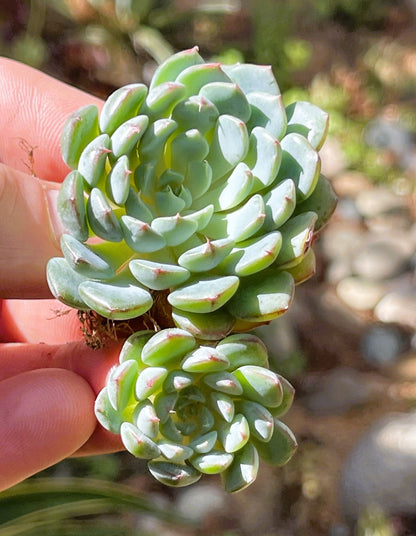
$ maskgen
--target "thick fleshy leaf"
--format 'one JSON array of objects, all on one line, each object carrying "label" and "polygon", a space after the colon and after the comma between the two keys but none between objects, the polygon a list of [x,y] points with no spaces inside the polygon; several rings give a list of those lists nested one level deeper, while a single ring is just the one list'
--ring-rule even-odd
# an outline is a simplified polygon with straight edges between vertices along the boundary
[{"label": "thick fleshy leaf", "polygon": [[285,134],[287,122],[286,113],[282,101],[281,95],[273,95],[262,92],[252,92],[247,95],[247,98],[251,108],[251,116],[248,125],[249,130],[258,127],[262,127],[273,137],[279,141]]},{"label": "thick fleshy leaf", "polygon": [[274,425],[274,429],[272,437],[269,442],[261,442],[253,438],[253,442],[261,459],[270,465],[275,466],[283,466],[288,462],[295,452],[298,445],[295,437],[292,431],[283,423],[275,418]]},{"label": "thick fleshy leaf", "polygon": [[178,264],[183,267],[192,272],[205,272],[210,270],[217,266],[231,251],[234,245],[234,242],[228,239],[212,240],[207,239],[206,243],[191,249],[182,254],[178,259]]},{"label": "thick fleshy leaf", "polygon": [[180,445],[171,441],[164,440],[158,442],[158,446],[161,452],[162,456],[171,462],[176,463],[180,463],[188,459],[193,455],[193,451],[191,447]]},{"label": "thick fleshy leaf", "polygon": [[147,88],[144,84],[134,83],[120,88],[113,92],[106,100],[100,114],[99,123],[101,131],[110,135],[123,123],[136,115],[147,94]]},{"label": "thick fleshy leaf", "polygon": [[279,380],[282,388],[283,396],[281,404],[275,408],[270,408],[270,412],[271,412],[273,416],[279,418],[286,414],[292,405],[295,393],[295,389],[294,388],[287,379],[282,376],[278,374]]},{"label": "thick fleshy leaf", "polygon": [[166,240],[161,234],[156,231],[147,223],[130,216],[125,215],[121,217],[121,227],[124,238],[130,247],[135,251],[141,253],[147,253],[157,251],[163,248],[166,244]]},{"label": "thick fleshy leaf", "polygon": [[226,491],[230,493],[241,491],[254,482],[257,476],[259,465],[259,458],[257,450],[251,443],[247,443],[244,448],[235,453],[233,462],[228,469],[221,474],[223,484]]},{"label": "thick fleshy leaf", "polygon": [[110,139],[107,134],[103,134],[96,137],[85,147],[80,156],[78,164],[78,170],[91,187],[96,186],[98,182],[103,176],[108,154],[111,153],[110,146]]},{"label": "thick fleshy leaf", "polygon": [[153,214],[151,210],[145,202],[143,201],[141,192],[137,192],[134,188],[130,187],[128,196],[125,205],[126,215],[149,224],[150,224],[153,218]]},{"label": "thick fleshy leaf", "polygon": [[160,455],[160,451],[156,443],[140,431],[137,427],[130,423],[125,422],[121,425],[120,432],[122,441],[126,449],[134,456],[141,459],[152,459],[157,457]]},{"label": "thick fleshy leaf", "polygon": [[244,122],[229,115],[221,115],[218,119],[207,160],[212,170],[212,182],[216,181],[234,168],[239,162],[243,160],[247,153],[249,145],[249,138],[246,126]]},{"label": "thick fleshy leaf", "polygon": [[119,205],[123,205],[126,201],[130,190],[130,177],[132,172],[129,168],[129,161],[127,155],[122,155],[115,163],[108,177],[109,191],[110,189],[111,196],[114,202]]},{"label": "thick fleshy leaf", "polygon": [[120,242],[123,238],[122,230],[118,219],[108,200],[99,188],[93,188],[88,199],[87,206],[87,212],[89,224],[96,235],[105,240],[108,240],[112,242]]},{"label": "thick fleshy leaf", "polygon": [[203,63],[198,65],[194,65],[185,69],[177,76],[176,81],[186,86],[186,95],[189,96],[198,94],[202,87],[209,83],[216,82],[230,82],[229,77],[224,72],[219,63]]},{"label": "thick fleshy leaf", "polygon": [[186,92],[186,88],[181,84],[173,82],[163,82],[149,91],[144,105],[141,110],[142,113],[146,113],[151,116],[163,117],[167,117],[175,106],[178,103],[182,100]]},{"label": "thick fleshy leaf", "polygon": [[303,101],[298,101],[287,106],[286,111],[288,122],[287,129],[287,133],[297,132],[307,138],[310,144],[317,150],[321,148],[325,140],[328,131],[329,123],[329,115],[314,104]]},{"label": "thick fleshy leaf", "polygon": [[283,269],[286,271],[292,276],[296,285],[300,284],[307,280],[315,274],[316,268],[316,257],[313,249],[310,247],[302,257],[300,261],[292,266],[286,267]]},{"label": "thick fleshy leaf", "polygon": [[255,335],[248,333],[244,333],[240,334],[233,334],[221,340],[217,345],[217,350],[221,353],[226,356],[230,363],[230,370],[234,370],[240,366],[247,365],[268,366],[268,354],[267,349],[263,342]]},{"label": "thick fleshy leaf", "polygon": [[296,186],[292,179],[288,178],[280,182],[267,192],[264,194],[265,210],[265,218],[263,228],[266,232],[280,228],[290,217],[294,211],[296,204]]},{"label": "thick fleshy leaf", "polygon": [[283,239],[281,248],[276,260],[276,265],[281,267],[294,265],[300,261],[310,246],[313,236],[315,223],[317,219],[317,215],[313,212],[306,212],[292,218],[280,228]]},{"label": "thick fleshy leaf", "polygon": [[210,395],[210,401],[212,406],[215,410],[226,422],[230,423],[233,421],[235,413],[235,405],[233,399],[229,396],[224,393],[220,392],[212,392]]},{"label": "thick fleshy leaf", "polygon": [[160,65],[158,67],[153,75],[150,87],[151,89],[165,82],[174,81],[183,70],[193,65],[204,63],[203,59],[198,52],[199,48],[195,46],[193,48],[179,52],[171,56]]},{"label": "thick fleshy leaf", "polygon": [[236,318],[250,322],[262,322],[269,321],[277,317],[286,312],[293,299],[294,291],[294,281],[291,275],[286,272],[275,273],[273,270],[266,273],[263,272],[243,279],[237,292],[227,305],[227,310]]},{"label": "thick fleshy leaf", "polygon": [[319,175],[318,181],[312,194],[303,202],[297,205],[294,213],[299,214],[303,212],[313,211],[318,216],[314,226],[315,232],[322,229],[332,215],[337,205],[337,197],[329,180],[322,175]]},{"label": "thick fleshy leaf", "polygon": [[283,391],[277,374],[268,369],[254,365],[245,365],[232,372],[242,386],[244,397],[252,401],[257,402],[267,407],[276,407],[281,404],[283,397]]},{"label": "thick fleshy leaf", "polygon": [[[188,163],[188,166],[185,174],[187,186],[193,198],[197,198],[205,194],[209,190],[212,180],[212,169],[206,160],[202,161],[192,161]],[[205,207],[208,203],[204,204]],[[194,209],[197,209],[196,205]]]},{"label": "thick fleshy leaf", "polygon": [[268,442],[272,438],[274,427],[274,421],[273,416],[270,411],[260,404],[252,401],[243,400],[238,403],[238,410],[246,417],[250,430],[251,437],[255,437],[260,441]]},{"label": "thick fleshy leaf", "polygon": [[182,370],[173,370],[169,372],[169,373],[163,385],[163,391],[166,393],[171,393],[180,391],[192,385],[195,379],[195,376]]},{"label": "thick fleshy leaf", "polygon": [[219,277],[202,278],[190,283],[184,285],[169,294],[168,299],[169,303],[176,308],[187,312],[202,313],[207,313],[215,311],[224,305],[234,295],[238,288],[239,284],[239,279],[234,276],[225,276]]},{"label": "thick fleshy leaf", "polygon": [[207,99],[215,105],[220,114],[228,114],[247,122],[250,117],[251,111],[250,106],[244,94],[237,84],[228,82],[210,82],[202,87],[199,93],[201,96]]},{"label": "thick fleshy leaf", "polygon": [[82,282],[87,281],[85,277],[71,269],[65,259],[60,257],[55,257],[48,261],[46,274],[49,287],[54,297],[63,303],[79,310],[85,310],[90,308],[83,300],[79,292],[79,286]]},{"label": "thick fleshy leaf", "polygon": [[111,146],[114,156],[118,158],[124,154],[129,154],[139,142],[145,131],[149,123],[149,118],[145,115],[139,115],[129,119],[120,125],[114,132],[111,137]]},{"label": "thick fleshy leaf", "polygon": [[210,387],[215,390],[232,396],[238,396],[243,393],[243,389],[240,383],[236,377],[232,373],[224,371],[225,372],[218,372],[207,374],[202,378],[203,382]]},{"label": "thick fleshy leaf", "polygon": [[282,242],[282,236],[279,230],[271,233],[242,242],[239,242],[238,246],[234,248],[220,266],[221,270],[226,274],[235,274],[239,276],[247,276],[262,271],[273,263],[276,259],[280,250]]},{"label": "thick fleshy leaf", "polygon": [[233,65],[223,65],[223,69],[232,81],[236,83],[241,88],[245,95],[255,92],[262,92],[274,95],[280,95],[280,90],[276,81],[271,67],[267,66],[251,64],[244,64],[238,63]]},{"label": "thick fleshy leaf", "polygon": [[108,395],[110,401],[115,410],[122,411],[129,405],[135,401],[134,396],[134,385],[136,381],[139,368],[136,360],[128,360],[113,369],[110,374],[106,382]]},{"label": "thick fleshy leaf", "polygon": [[79,286],[79,293],[84,303],[90,308],[107,318],[118,320],[123,320],[137,317],[149,310],[153,303],[152,297],[148,291],[137,286],[127,283],[111,283],[89,280],[82,282]]},{"label": "thick fleshy leaf", "polygon": [[217,440],[218,435],[216,430],[212,430],[212,431],[197,437],[188,445],[194,450],[194,452],[202,454],[210,452],[213,448]]},{"label": "thick fleshy leaf", "polygon": [[172,318],[176,326],[187,331],[196,337],[205,340],[216,341],[227,335],[232,329],[235,323],[235,319],[233,316],[222,309],[209,313],[202,314],[185,312],[175,308],[172,308]]},{"label": "thick fleshy leaf", "polygon": [[178,134],[172,141],[170,149],[171,151],[171,165],[172,169],[185,173],[189,161],[203,161],[209,152],[209,145],[207,141],[197,128],[194,128]]},{"label": "thick fleshy leaf", "polygon": [[135,386],[135,393],[138,400],[140,401],[144,400],[150,396],[161,387],[168,373],[167,369],[163,367],[147,367],[140,372],[137,379]]},{"label": "thick fleshy leaf", "polygon": [[98,117],[98,108],[94,105],[86,105],[73,113],[67,120],[64,126],[61,136],[61,149],[64,162],[72,169],[76,169],[79,161],[80,156],[85,147],[99,134]]},{"label": "thick fleshy leaf", "polygon": [[244,161],[248,165],[253,176],[253,181],[252,192],[258,191],[271,185],[275,179],[279,169],[281,161],[281,148],[279,143],[276,138],[271,135],[268,130],[257,125],[250,133],[249,145],[249,149]]},{"label": "thick fleshy leaf", "polygon": [[66,230],[75,238],[83,242],[88,239],[89,233],[86,217],[84,193],[84,180],[81,174],[77,171],[71,171],[66,177],[62,184],[61,188],[58,195],[57,208],[60,218]]},{"label": "thick fleshy leaf", "polygon": [[174,216],[157,218],[152,221],[151,227],[157,233],[163,236],[168,246],[175,246],[187,240],[197,230],[197,223],[189,219],[183,218],[179,213]]},{"label": "thick fleshy leaf", "polygon": [[137,332],[136,332],[129,336],[124,343],[119,355],[119,362],[122,363],[125,361],[133,359],[137,361],[141,365],[141,369],[144,367],[141,361],[141,353],[143,348],[146,343],[155,333],[151,330],[142,330]]},{"label": "thick fleshy leaf", "polygon": [[159,419],[155,411],[153,404],[147,399],[139,403],[136,407],[134,411],[132,419],[134,423],[141,432],[154,441],[156,439],[159,433]]},{"label": "thick fleshy leaf", "polygon": [[[153,402],[156,413],[161,423],[161,424],[165,424],[171,417],[173,411],[178,400],[178,393],[174,392],[167,394],[163,391],[159,391],[155,397]],[[167,375],[166,377],[164,381],[166,381]]]},{"label": "thick fleshy leaf", "polygon": [[219,438],[226,452],[231,453],[238,451],[249,441],[250,435],[249,425],[245,416],[241,414],[236,414],[231,423],[221,423],[219,430]]},{"label": "thick fleshy leaf", "polygon": [[176,130],[177,126],[176,122],[168,118],[162,118],[164,119],[159,119],[149,125],[139,143],[139,155],[142,160],[154,160],[156,161],[163,156],[164,148],[166,142],[170,135]]},{"label": "thick fleshy leaf", "polygon": [[198,95],[194,95],[186,99],[181,101],[174,109],[172,113],[172,119],[176,121],[181,130],[187,130],[196,128],[203,134],[212,129],[215,125],[219,114],[218,110],[213,103]]},{"label": "thick fleshy leaf", "polygon": [[107,387],[104,387],[99,393],[95,401],[94,410],[98,422],[106,429],[115,434],[119,434],[122,423],[129,419],[132,412],[128,413],[115,410],[108,397]]},{"label": "thick fleshy leaf", "polygon": [[185,356],[181,364],[181,368],[185,371],[193,373],[207,373],[220,371],[228,369],[229,363],[228,359],[219,353],[214,348],[206,346],[200,346]]},{"label": "thick fleshy leaf", "polygon": [[202,475],[200,471],[190,466],[182,464],[177,464],[169,462],[155,461],[150,461],[148,465],[149,470],[153,477],[160,482],[166,485],[174,487],[182,487],[187,486],[196,482],[200,479]]},{"label": "thick fleshy leaf", "polygon": [[206,454],[201,454],[192,458],[190,461],[195,468],[202,473],[207,474],[217,474],[221,473],[230,466],[234,458],[232,454],[224,452],[218,451],[212,451]]},{"label": "thick fleshy leaf", "polygon": [[134,277],[141,283],[147,287],[154,290],[160,290],[167,289],[171,287],[175,287],[185,282],[190,276],[190,274],[188,270],[180,266],[168,264],[164,264],[146,260],[136,259],[130,262],[129,265],[130,270]]},{"label": "thick fleshy leaf", "polygon": [[110,265],[102,258],[89,249],[90,248],[69,234],[63,234],[61,237],[60,246],[66,260],[71,268],[83,276],[98,279],[104,279],[111,278],[114,274],[114,268]]},{"label": "thick fleshy leaf", "polygon": [[319,175],[321,166],[319,156],[317,152],[307,140],[301,135],[297,133],[292,133],[285,136],[281,141],[282,155],[282,160],[279,172],[279,176],[283,179],[289,178],[293,179],[296,185],[297,197],[298,203],[311,195],[316,185]]},{"label": "thick fleshy leaf", "polygon": [[158,332],[147,342],[142,351],[142,361],[149,366],[160,366],[180,358],[195,347],[195,338],[189,333],[183,330],[175,328],[169,328]]}]

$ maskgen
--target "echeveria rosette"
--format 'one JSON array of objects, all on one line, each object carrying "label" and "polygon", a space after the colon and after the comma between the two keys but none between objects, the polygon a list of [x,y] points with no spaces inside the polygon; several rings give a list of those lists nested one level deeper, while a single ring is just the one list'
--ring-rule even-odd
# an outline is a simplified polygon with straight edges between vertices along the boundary
[{"label": "echeveria rosette", "polygon": [[156,294],[164,295],[172,310],[172,323],[201,339],[218,340],[232,331],[244,331],[275,318],[287,310],[292,300],[295,285],[313,274],[315,263],[311,240],[333,212],[335,199],[328,181],[321,175],[318,151],[327,135],[328,115],[312,104],[300,101],[284,108],[278,86],[269,67],[247,64],[225,65],[203,62],[197,47],[174,55],[157,68],[149,89],[141,83],[124,86],[109,96],[100,113],[95,106],[85,106],[72,115],[65,126],[62,139],[63,158],[72,170],[64,181],[59,195],[58,209],[66,231],[61,240],[62,258],[50,259],[47,272],[50,289],[59,300],[79,310],[93,310],[107,318],[122,320],[141,316],[152,307]]},{"label": "echeveria rosette", "polygon": [[128,338],[121,351],[119,363],[111,372],[106,386],[98,396],[95,409],[98,420],[106,429],[120,434],[125,447],[136,457],[147,460],[150,472],[158,481],[171,486],[184,486],[194,483],[204,474],[221,474],[225,489],[230,492],[242,490],[255,480],[260,458],[272,465],[280,466],[288,461],[298,446],[293,434],[279,419],[292,404],[294,388],[283,378],[269,369],[267,350],[259,338],[251,334],[231,334],[216,344],[201,345],[188,331],[177,328],[168,328],[157,332],[140,331]]}]

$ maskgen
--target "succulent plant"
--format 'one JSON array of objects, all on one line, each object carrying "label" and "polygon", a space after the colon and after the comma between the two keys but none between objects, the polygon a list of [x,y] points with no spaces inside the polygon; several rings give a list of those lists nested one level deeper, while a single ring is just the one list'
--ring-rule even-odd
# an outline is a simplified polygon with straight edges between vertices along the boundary
[{"label": "succulent plant", "polygon": [[328,115],[312,104],[301,101],[284,108],[278,86],[269,67],[246,64],[224,65],[203,62],[196,48],[175,54],[156,70],[149,89],[141,83],[127,85],[110,95],[99,114],[95,105],[84,106],[68,119],[62,138],[63,159],[72,169],[62,185],[58,201],[59,213],[68,232],[62,236],[61,247],[64,257],[50,260],[47,271],[50,288],[58,299],[80,310],[94,310],[104,317],[119,320],[137,317],[150,310],[157,295],[166,297],[175,325],[203,339],[217,340],[232,331],[246,330],[277,317],[287,310],[293,298],[295,284],[309,277],[314,271],[314,255],[310,245],[315,232],[324,224],[334,208],[334,198],[328,182],[320,173],[319,149],[327,133]]},{"label": "succulent plant", "polygon": [[[149,88],[140,83],[124,86],[109,96],[100,112],[93,104],[79,109],[68,119],[62,134],[62,155],[71,170],[61,186],[57,207],[66,230],[61,240],[62,258],[50,259],[46,276],[54,296],[71,307],[117,321],[145,318],[140,329],[126,340],[119,358],[96,402],[96,415],[103,427],[120,434],[127,450],[148,462],[149,470],[160,482],[179,487],[198,480],[202,474],[221,474],[227,491],[242,490],[255,479],[259,457],[274,465],[282,465],[292,456],[297,444],[290,430],[278,419],[290,406],[294,390],[286,380],[268,368],[268,354],[262,342],[248,331],[285,313],[293,298],[294,286],[314,274],[315,260],[311,241],[333,212],[336,200],[329,183],[320,173],[319,151],[328,130],[328,115],[308,102],[296,102],[284,108],[280,92],[270,67],[247,64],[224,65],[204,62],[196,47],[174,55],[157,68]],[[153,324],[156,330],[141,329]]]},{"label": "succulent plant", "polygon": [[164,484],[180,487],[194,483],[204,474],[221,474],[225,489],[230,492],[242,490],[255,481],[260,457],[272,465],[282,465],[288,461],[298,446],[293,434],[278,418],[286,412],[292,402],[294,390],[287,380],[268,369],[268,356],[266,348],[259,338],[251,334],[231,334],[215,345],[200,344],[188,331],[177,328],[168,328],[157,332],[139,331],[128,338],[120,354],[119,363],[112,371],[106,385],[96,400],[96,415],[102,425],[113,432],[120,434],[124,445],[134,456],[147,460],[150,473]]}]

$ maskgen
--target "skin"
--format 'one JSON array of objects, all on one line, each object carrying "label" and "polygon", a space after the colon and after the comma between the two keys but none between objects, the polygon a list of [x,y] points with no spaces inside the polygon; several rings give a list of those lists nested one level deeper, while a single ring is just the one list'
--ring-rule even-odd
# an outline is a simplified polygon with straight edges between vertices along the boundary
[{"label": "skin", "polygon": [[50,257],[61,256],[58,244],[61,230],[55,207],[55,202],[60,183],[69,171],[60,155],[60,134],[65,121],[72,112],[86,104],[103,105],[100,100],[14,61],[0,58],[0,347],[0,491],[71,455],[88,455],[120,450],[119,437],[106,431],[97,423],[94,413],[94,401],[118,355],[119,344],[100,350],[91,350],[84,343],[76,313],[52,298],[45,277],[45,266]]}]

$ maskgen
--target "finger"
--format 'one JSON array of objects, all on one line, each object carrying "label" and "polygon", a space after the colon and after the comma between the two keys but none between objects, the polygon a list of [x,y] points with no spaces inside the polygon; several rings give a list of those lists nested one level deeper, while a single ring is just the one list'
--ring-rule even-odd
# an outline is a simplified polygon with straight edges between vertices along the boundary
[{"label": "finger", "polygon": [[58,243],[59,226],[55,200],[58,186],[52,183],[47,183],[36,178],[17,171],[0,163],[0,298],[35,298],[51,296],[45,277],[47,261],[54,256],[61,255]]},{"label": "finger", "polygon": [[71,455],[83,445],[93,433],[96,423],[93,410],[94,394],[91,388],[84,379],[70,371],[59,369],[50,369],[27,372],[0,382],[0,435],[1,439],[0,454],[0,491],[57,462]]},{"label": "finger", "polygon": [[[27,172],[32,166],[34,174],[46,180],[55,181],[61,181],[67,173],[68,169],[62,160],[60,150],[60,137],[63,126],[68,116],[80,107],[89,104],[96,104],[99,108],[103,104],[99,99],[56,80],[38,71],[20,63],[0,57],[0,130],[3,134],[0,138],[0,161],[9,165],[19,170]],[[31,162],[30,150],[33,150],[33,162]]]}]

